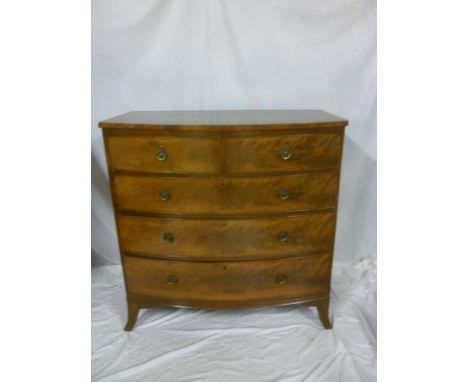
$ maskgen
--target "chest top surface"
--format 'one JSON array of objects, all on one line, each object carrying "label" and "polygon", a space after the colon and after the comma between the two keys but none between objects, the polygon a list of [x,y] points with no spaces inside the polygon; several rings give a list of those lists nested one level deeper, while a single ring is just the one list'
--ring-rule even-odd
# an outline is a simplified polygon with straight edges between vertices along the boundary
[{"label": "chest top surface", "polygon": [[258,129],[284,129],[301,127],[302,128],[345,127],[349,121],[320,110],[205,110],[203,111],[132,111],[103,121],[98,124],[101,128],[124,129],[145,129],[196,130],[224,131]]}]

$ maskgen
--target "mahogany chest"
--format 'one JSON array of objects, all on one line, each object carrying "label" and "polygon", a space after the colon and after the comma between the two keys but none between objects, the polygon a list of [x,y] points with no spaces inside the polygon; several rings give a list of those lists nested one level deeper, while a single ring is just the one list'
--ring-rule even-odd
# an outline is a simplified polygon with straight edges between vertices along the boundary
[{"label": "mahogany chest", "polygon": [[270,305],[302,304],[317,306],[323,327],[331,328],[328,312],[342,150],[346,120],[318,110],[250,110],[246,111],[158,111],[130,112],[98,123],[103,132],[128,304],[128,320],[125,330],[133,329],[140,308],[148,308],[159,305],[181,307],[216,308],[234,308]]}]

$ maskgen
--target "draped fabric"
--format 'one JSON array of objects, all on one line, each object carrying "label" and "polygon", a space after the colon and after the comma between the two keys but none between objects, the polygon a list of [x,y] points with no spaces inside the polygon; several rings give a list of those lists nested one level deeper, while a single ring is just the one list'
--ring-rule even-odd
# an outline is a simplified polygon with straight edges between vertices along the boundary
[{"label": "draped fabric", "polygon": [[[98,381],[344,381],[375,381],[375,274],[376,230],[376,0],[92,0],[92,265],[99,266],[93,270],[93,378]],[[212,312],[158,309],[144,311],[133,333],[126,333],[121,330],[125,320],[123,287],[119,267],[112,265],[120,262],[101,131],[97,127],[98,121],[131,110],[200,110],[205,109],[322,109],[349,120],[345,139],[332,286],[332,312],[335,322],[334,331],[322,331],[314,308],[274,308],[233,312]]]},{"label": "draped fabric", "polygon": [[319,320],[316,309],[311,307],[275,307],[256,309],[210,311],[193,309],[160,308],[142,311],[132,332],[122,331],[126,316],[124,289],[120,266],[103,266],[93,268],[92,339],[92,365],[93,381],[106,382],[198,381],[203,382],[365,382],[376,381],[375,291],[376,277],[374,260],[366,258],[353,266],[335,265],[333,272],[332,297],[330,310],[334,326],[333,330],[324,330]]}]

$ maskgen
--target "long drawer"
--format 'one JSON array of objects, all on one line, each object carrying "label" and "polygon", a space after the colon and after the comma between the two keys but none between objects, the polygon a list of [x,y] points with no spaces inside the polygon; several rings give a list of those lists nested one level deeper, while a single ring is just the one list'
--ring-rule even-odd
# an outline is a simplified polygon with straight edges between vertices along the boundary
[{"label": "long drawer", "polygon": [[331,265],[330,254],[275,260],[225,262],[195,262],[159,260],[129,256],[123,256],[123,264],[125,269],[128,293],[135,295],[146,296],[164,301],[175,305],[195,305],[199,301],[216,303],[221,301],[242,303],[274,297],[276,301],[316,296],[328,293]]},{"label": "long drawer", "polygon": [[158,218],[139,216],[119,215],[117,219],[122,252],[143,254],[149,256],[188,259],[214,259],[219,260],[282,257],[330,251],[333,243],[334,224],[335,216],[334,212],[256,219],[195,219],[173,218]]},{"label": "long drawer", "polygon": [[202,214],[246,214],[281,213],[314,209],[333,208],[336,204],[336,198],[338,187],[338,175],[332,172],[309,175],[272,176],[265,177],[219,178],[154,177],[147,176],[115,175],[114,180],[114,186],[117,205],[119,210],[161,213]]}]

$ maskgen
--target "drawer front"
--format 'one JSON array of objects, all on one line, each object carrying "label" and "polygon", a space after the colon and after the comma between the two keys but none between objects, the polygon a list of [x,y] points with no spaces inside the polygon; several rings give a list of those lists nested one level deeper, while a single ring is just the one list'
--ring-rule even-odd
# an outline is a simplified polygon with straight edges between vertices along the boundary
[{"label": "drawer front", "polygon": [[304,171],[313,169],[338,167],[341,154],[342,140],[342,135],[337,133],[323,133],[321,134],[310,134],[262,137],[242,137],[226,139],[225,146],[226,169],[228,173],[280,172],[291,171]]},{"label": "drawer front", "polygon": [[134,171],[168,173],[207,173],[214,174],[219,173],[221,160],[220,145],[219,139],[215,138],[167,137],[142,136],[112,136],[107,138],[110,165],[113,169]]},{"label": "drawer front", "polygon": [[274,298],[280,300],[319,295],[328,293],[331,265],[331,258],[329,254],[314,256],[275,260],[227,262],[194,262],[159,260],[129,256],[123,256],[128,292],[131,294],[148,296],[183,305],[198,301],[213,302],[219,301],[244,302],[251,300],[269,299]]},{"label": "drawer front", "polygon": [[335,213],[328,212],[309,215],[301,215],[276,218],[250,219],[231,219],[227,220],[211,219],[195,219],[157,218],[137,216],[119,215],[117,220],[123,252],[128,252],[175,258],[218,260],[289,256],[324,251],[330,251],[333,243]]},{"label": "drawer front", "polygon": [[279,176],[240,178],[178,178],[118,175],[114,177],[114,186],[117,205],[120,210],[126,210],[161,213],[204,214],[243,214],[276,213],[335,207],[338,184],[338,175],[334,173],[321,173],[312,175]]}]

